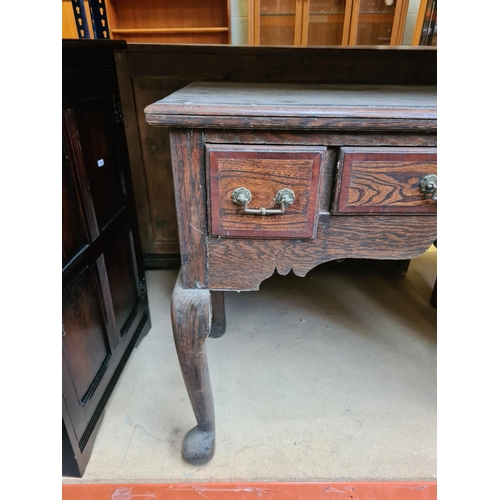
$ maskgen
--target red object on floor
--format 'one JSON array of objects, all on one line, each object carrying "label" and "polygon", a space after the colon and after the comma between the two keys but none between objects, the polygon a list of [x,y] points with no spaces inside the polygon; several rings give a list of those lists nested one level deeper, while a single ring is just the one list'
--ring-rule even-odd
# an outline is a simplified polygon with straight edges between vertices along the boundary
[{"label": "red object on floor", "polygon": [[437,482],[305,482],[275,482],[269,483],[261,482],[259,483],[212,483],[178,484],[63,484],[63,500],[235,500],[353,500],[437,500]]}]

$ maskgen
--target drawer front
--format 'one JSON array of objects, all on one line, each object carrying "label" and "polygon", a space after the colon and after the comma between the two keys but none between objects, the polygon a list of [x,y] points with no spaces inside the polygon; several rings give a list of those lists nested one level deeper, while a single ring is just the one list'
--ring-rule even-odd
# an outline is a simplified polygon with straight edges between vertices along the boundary
[{"label": "drawer front", "polygon": [[[305,239],[315,237],[317,227],[319,179],[326,152],[326,147],[271,146],[207,145],[206,150],[209,193],[210,235],[225,237],[296,238]],[[268,210],[280,210],[284,207],[276,201],[281,190],[291,190],[294,198],[292,203],[284,208],[284,213],[269,215]],[[251,198],[245,209],[259,213],[245,213],[244,200],[240,197],[238,204],[233,199],[233,193],[240,188],[245,188],[245,198],[250,193]],[[287,201],[291,200],[289,191]]]},{"label": "drawer front", "polygon": [[340,151],[334,200],[332,213],[412,213],[436,213],[437,207],[437,201],[431,199],[432,193],[422,193],[420,185],[422,180],[425,176],[437,173],[437,153],[436,148],[411,148],[343,147]]}]

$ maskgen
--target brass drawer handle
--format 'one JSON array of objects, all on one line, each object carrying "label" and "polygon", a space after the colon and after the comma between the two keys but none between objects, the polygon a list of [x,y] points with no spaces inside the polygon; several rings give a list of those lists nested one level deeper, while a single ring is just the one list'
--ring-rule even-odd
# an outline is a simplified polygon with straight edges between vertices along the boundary
[{"label": "brass drawer handle", "polygon": [[426,194],[432,194],[431,200],[437,201],[437,175],[431,174],[423,177],[420,183],[420,189],[421,193]]},{"label": "brass drawer handle", "polygon": [[263,207],[256,209],[247,208],[252,198],[251,192],[247,188],[241,187],[234,190],[232,194],[232,200],[235,205],[243,206],[243,214],[268,215],[285,214],[285,207],[292,205],[295,200],[295,194],[291,189],[285,188],[278,191],[273,201],[282,208],[278,209],[267,209]]}]

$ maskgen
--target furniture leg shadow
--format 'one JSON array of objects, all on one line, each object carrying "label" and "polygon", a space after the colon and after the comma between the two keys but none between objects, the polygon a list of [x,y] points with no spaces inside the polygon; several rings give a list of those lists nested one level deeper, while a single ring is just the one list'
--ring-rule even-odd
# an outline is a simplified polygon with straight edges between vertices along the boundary
[{"label": "furniture leg shadow", "polygon": [[202,465],[210,461],[214,454],[215,448],[215,427],[213,399],[207,360],[205,342],[211,330],[212,316],[210,291],[205,289],[185,289],[182,285],[182,278],[180,273],[173,292],[171,304],[171,315],[174,338],[180,365],[186,387],[197,422],[197,426],[190,430],[184,438],[182,452],[184,459],[194,465]]}]

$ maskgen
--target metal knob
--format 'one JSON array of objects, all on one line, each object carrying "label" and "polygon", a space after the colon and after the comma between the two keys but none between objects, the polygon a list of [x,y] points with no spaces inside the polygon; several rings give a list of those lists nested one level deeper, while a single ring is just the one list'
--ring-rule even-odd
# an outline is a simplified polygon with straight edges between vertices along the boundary
[{"label": "metal knob", "polygon": [[420,189],[421,193],[426,194],[431,194],[431,200],[437,201],[437,177],[434,173],[423,177],[420,183]]},{"label": "metal knob", "polygon": [[280,205],[280,209],[267,209],[263,207],[256,209],[247,208],[252,198],[251,192],[248,189],[241,187],[234,190],[231,197],[234,204],[241,206],[243,206],[243,214],[260,215],[276,215],[285,213],[286,207],[292,205],[295,200],[295,193],[290,189],[286,188],[279,190],[273,200],[275,204]]}]

